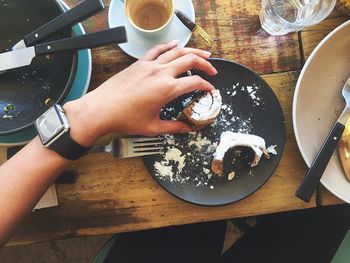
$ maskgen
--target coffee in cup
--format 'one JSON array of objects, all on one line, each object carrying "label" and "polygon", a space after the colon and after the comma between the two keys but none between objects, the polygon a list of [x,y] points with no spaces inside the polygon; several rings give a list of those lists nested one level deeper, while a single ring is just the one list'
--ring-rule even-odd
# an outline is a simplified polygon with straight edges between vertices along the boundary
[{"label": "coffee in cup", "polygon": [[169,24],[173,17],[174,9],[173,0],[125,0],[125,9],[126,15],[130,23],[138,30],[145,33],[153,33],[161,31]]}]

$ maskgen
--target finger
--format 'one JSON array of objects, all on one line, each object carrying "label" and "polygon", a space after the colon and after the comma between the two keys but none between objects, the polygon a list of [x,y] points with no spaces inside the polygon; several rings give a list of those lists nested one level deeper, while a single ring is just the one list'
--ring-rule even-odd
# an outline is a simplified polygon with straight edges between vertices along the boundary
[{"label": "finger", "polygon": [[171,74],[175,77],[183,73],[193,69],[197,69],[204,72],[209,75],[215,75],[217,74],[217,70],[206,60],[194,54],[190,53],[180,57],[174,60],[167,64],[166,63],[167,67],[171,72]]},{"label": "finger", "polygon": [[155,46],[145,53],[141,60],[150,61],[156,60],[161,54],[178,46],[179,42],[178,40],[176,40],[163,44],[157,45]]},{"label": "finger", "polygon": [[191,53],[196,55],[204,59],[208,59],[211,55],[211,53],[207,51],[199,50],[201,49],[187,48],[174,48],[160,55],[157,60],[158,61],[162,64],[168,63],[180,57]]},{"label": "finger", "polygon": [[192,131],[192,128],[190,127],[186,124],[180,121],[170,121],[160,120],[158,124],[158,133],[161,134],[168,134],[183,133],[187,133]]},{"label": "finger", "polygon": [[215,87],[207,81],[197,75],[193,75],[195,76],[190,76],[177,79],[176,81],[177,85],[176,86],[173,90],[173,92],[170,97],[171,101],[178,97],[184,94],[189,93],[196,90],[207,91],[211,91],[215,89]]}]

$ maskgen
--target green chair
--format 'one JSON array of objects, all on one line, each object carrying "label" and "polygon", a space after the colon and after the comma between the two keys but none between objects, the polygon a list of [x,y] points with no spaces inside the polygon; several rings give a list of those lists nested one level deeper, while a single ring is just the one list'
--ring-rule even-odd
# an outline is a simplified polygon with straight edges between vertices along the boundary
[{"label": "green chair", "polygon": [[115,235],[109,239],[103,246],[99,252],[94,259],[93,263],[103,263],[105,260],[107,256],[111,249],[118,237],[118,235]]},{"label": "green chair", "polygon": [[348,231],[345,236],[333,259],[332,259],[331,263],[349,263],[350,261],[350,231]]}]

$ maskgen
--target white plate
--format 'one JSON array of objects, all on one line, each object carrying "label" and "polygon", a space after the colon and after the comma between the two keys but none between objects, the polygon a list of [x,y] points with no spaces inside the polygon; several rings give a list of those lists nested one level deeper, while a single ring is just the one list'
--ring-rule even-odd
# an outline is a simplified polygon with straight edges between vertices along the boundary
[{"label": "white plate", "polygon": [[[350,75],[350,21],[347,21],[331,32],[327,37],[322,40],[309,57],[299,77],[295,91],[293,105],[293,121],[294,131],[299,149],[307,165],[310,166],[331,128],[344,108],[345,102],[341,95],[341,91],[344,83]],[[322,177],[321,182],[327,189],[339,198],[350,204],[350,184],[344,176],[340,162],[336,153],[334,153]]]},{"label": "white plate", "polygon": [[[158,37],[150,38],[146,38],[141,36],[131,25],[125,16],[124,3],[120,0],[112,0],[109,7],[108,20],[110,28],[120,26],[125,26],[128,38],[128,42],[123,44],[119,44],[119,46],[124,52],[133,57],[137,59],[141,58],[145,52],[157,44],[169,42],[173,40],[180,40],[179,47],[184,47],[188,42],[191,36],[191,32],[183,25],[175,15],[174,16],[169,28],[165,33]],[[195,15],[194,8],[193,4],[191,0],[174,0],[174,6],[185,14],[193,21],[195,21]]]}]

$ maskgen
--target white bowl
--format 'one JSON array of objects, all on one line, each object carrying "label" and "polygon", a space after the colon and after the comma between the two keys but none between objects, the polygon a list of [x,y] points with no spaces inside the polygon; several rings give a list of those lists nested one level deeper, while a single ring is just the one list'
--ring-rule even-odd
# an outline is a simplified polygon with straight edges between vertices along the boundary
[{"label": "white bowl", "polygon": [[[301,153],[307,165],[310,166],[330,130],[345,106],[345,101],[341,95],[341,91],[345,81],[350,77],[350,21],[347,21],[338,27],[325,37],[313,51],[303,68],[299,77],[294,94],[293,109],[293,123],[296,140]],[[321,182],[327,189],[339,198],[350,204],[350,183],[346,179],[336,152],[335,151],[322,177]]]}]

